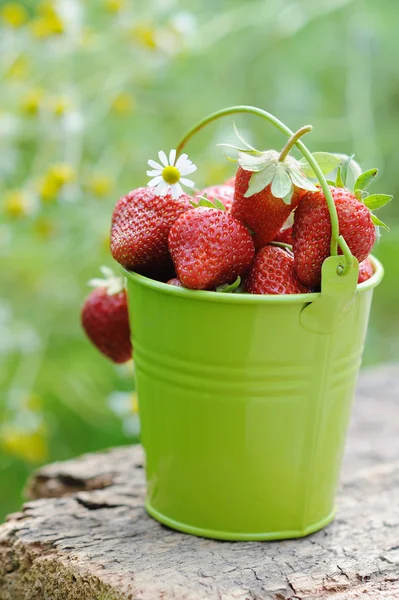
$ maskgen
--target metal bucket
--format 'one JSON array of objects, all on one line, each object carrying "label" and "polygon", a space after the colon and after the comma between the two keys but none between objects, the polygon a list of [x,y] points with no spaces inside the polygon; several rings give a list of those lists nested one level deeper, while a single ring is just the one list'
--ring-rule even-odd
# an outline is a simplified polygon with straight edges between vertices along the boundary
[{"label": "metal bucket", "polygon": [[130,272],[126,272],[143,443],[146,455],[147,494],[146,507],[150,515],[165,525],[194,535],[229,540],[266,540],[306,536],[328,524],[334,517],[334,501],[353,396],[363,349],[373,291],[383,277],[383,266],[373,257],[375,273],[367,282],[357,286],[358,266],[356,259],[348,275],[337,275],[340,258],[334,255],[324,262],[321,293],[298,295],[269,296],[192,291],[158,282]]}]

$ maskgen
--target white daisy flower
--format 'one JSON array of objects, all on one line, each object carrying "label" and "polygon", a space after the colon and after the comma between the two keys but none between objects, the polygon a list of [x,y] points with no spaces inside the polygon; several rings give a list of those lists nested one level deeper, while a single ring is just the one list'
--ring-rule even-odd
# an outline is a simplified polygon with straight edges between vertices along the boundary
[{"label": "white daisy flower", "polygon": [[183,154],[176,160],[176,150],[172,149],[169,154],[169,160],[164,151],[158,151],[158,156],[161,164],[149,159],[147,164],[155,170],[147,170],[147,175],[153,177],[148,183],[148,187],[153,187],[159,195],[164,196],[170,192],[173,198],[177,199],[184,193],[180,183],[190,188],[194,188],[194,182],[183,177],[194,172],[198,168],[188,158],[187,154]]}]

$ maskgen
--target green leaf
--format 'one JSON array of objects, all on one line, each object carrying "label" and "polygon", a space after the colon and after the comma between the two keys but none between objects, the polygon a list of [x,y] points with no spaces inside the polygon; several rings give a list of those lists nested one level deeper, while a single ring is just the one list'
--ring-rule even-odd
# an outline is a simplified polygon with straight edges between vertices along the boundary
[{"label": "green leaf", "polygon": [[222,211],[225,211],[226,209],[225,205],[217,198],[215,198],[217,197],[213,198],[213,202],[216,208]]},{"label": "green leaf", "polygon": [[231,284],[223,284],[219,286],[215,287],[217,292],[227,293],[231,293],[235,291],[240,286],[241,282],[241,278],[239,275],[236,280]]},{"label": "green leaf", "polygon": [[191,204],[195,207],[205,207],[217,209],[223,211],[227,210],[226,209],[224,205],[218,198],[214,198],[211,200],[206,197],[206,195],[202,196],[197,196],[198,200],[197,203],[190,201]]},{"label": "green leaf", "polygon": [[344,184],[342,178],[342,171],[341,166],[338,166],[336,180],[335,185],[338,187],[344,187]]},{"label": "green leaf", "polygon": [[316,185],[304,177],[300,171],[296,169],[288,168],[288,172],[291,178],[293,184],[302,189],[310,191],[318,191]]},{"label": "green leaf", "polygon": [[[349,162],[346,184],[349,189],[354,189],[354,184],[358,177],[362,174],[362,170],[359,164],[353,159]],[[342,164],[344,162],[348,159],[348,155],[342,154],[336,154]]]},{"label": "green leaf", "polygon": [[348,172],[349,166],[354,157],[354,153],[353,155],[347,157],[345,161],[343,162],[341,170],[342,182],[343,180],[344,185],[343,187],[347,186]]},{"label": "green leaf", "polygon": [[237,128],[234,122],[233,121],[233,126],[235,133],[238,138],[247,148],[255,153],[260,153],[258,150],[251,145],[242,137]]},{"label": "green leaf", "polygon": [[239,153],[238,160],[239,165],[245,170],[254,172],[258,172],[264,169],[270,162],[270,158],[265,155],[257,155],[255,156],[251,154],[247,153]]},{"label": "green leaf", "polygon": [[389,231],[389,227],[377,217],[373,214],[371,214],[371,218],[373,223],[377,226],[382,227],[388,231]]},{"label": "green leaf", "polygon": [[277,163],[275,174],[272,183],[271,191],[274,197],[279,198],[284,198],[290,192],[292,184],[291,179],[286,170],[285,166],[281,162]]},{"label": "green leaf", "polygon": [[[330,153],[324,152],[316,152],[312,154],[322,172],[325,175],[336,169],[339,164],[341,159],[335,155]],[[316,178],[316,176],[313,170],[306,159],[303,158],[299,161],[301,170],[305,176]]]},{"label": "green leaf", "polygon": [[243,152],[244,153],[248,152],[252,152],[252,150],[248,150],[247,148],[243,148],[236,146],[232,144],[226,143],[220,143],[216,145],[218,146],[216,147],[224,147],[231,148],[239,152]]},{"label": "green leaf", "polygon": [[374,194],[366,197],[363,201],[366,206],[371,210],[376,210],[380,208],[392,200],[393,196],[392,195],[382,194]]},{"label": "green leaf", "polygon": [[372,181],[374,180],[378,173],[378,169],[377,168],[373,168],[361,174],[356,180],[354,187],[355,192],[358,190],[365,190]]},{"label": "green leaf", "polygon": [[295,186],[291,185],[291,188],[288,194],[283,198],[283,202],[288,205],[290,205],[292,200],[292,198],[294,191],[294,187]]},{"label": "green leaf", "polygon": [[254,172],[250,179],[249,185],[247,190],[243,196],[247,198],[263,190],[270,184],[274,177],[276,172],[277,165],[274,163],[269,163],[269,165],[259,172]]}]

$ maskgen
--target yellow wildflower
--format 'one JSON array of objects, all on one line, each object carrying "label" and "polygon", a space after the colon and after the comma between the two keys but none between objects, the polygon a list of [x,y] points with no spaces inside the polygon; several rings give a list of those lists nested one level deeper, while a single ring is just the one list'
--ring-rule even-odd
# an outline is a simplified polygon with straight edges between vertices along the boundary
[{"label": "yellow wildflower", "polygon": [[154,49],[157,47],[156,36],[156,32],[154,28],[150,26],[144,24],[140,24],[131,29],[131,35],[134,41],[138,43],[142,46],[149,49]]},{"label": "yellow wildflower", "polygon": [[49,172],[55,181],[61,186],[71,182],[75,180],[76,176],[76,172],[72,165],[65,163],[60,163],[55,165],[50,168]]},{"label": "yellow wildflower", "polygon": [[27,92],[24,96],[21,101],[21,109],[26,115],[33,116],[37,115],[43,100],[44,94],[43,90],[39,88],[33,88]]},{"label": "yellow wildflower", "polygon": [[100,173],[97,173],[92,175],[88,181],[87,186],[90,191],[97,197],[103,197],[107,195],[111,191],[112,187],[112,182],[111,178],[104,174]]},{"label": "yellow wildflower", "polygon": [[20,190],[13,190],[6,193],[4,205],[5,207],[5,212],[9,217],[16,218],[20,218],[26,216],[29,212],[29,208],[26,196],[24,192]]},{"label": "yellow wildflower", "polygon": [[52,103],[51,104],[52,110],[55,116],[60,117],[65,114],[72,104],[70,99],[65,97],[60,97],[53,99]]},{"label": "yellow wildflower", "polygon": [[105,0],[104,5],[106,9],[110,12],[115,13],[119,12],[124,6],[125,3],[124,0]]},{"label": "yellow wildflower", "polygon": [[28,72],[29,63],[28,59],[25,55],[21,54],[12,62],[5,73],[5,77],[12,79],[21,80],[27,76]]},{"label": "yellow wildflower", "polygon": [[45,461],[48,455],[48,446],[43,432],[25,432],[18,429],[14,426],[10,425],[2,429],[0,440],[5,451],[26,461],[32,463],[39,463]]},{"label": "yellow wildflower", "polygon": [[24,6],[18,2],[6,2],[0,10],[0,15],[5,24],[9,26],[14,28],[18,28],[22,26],[26,23],[28,16],[26,10]]},{"label": "yellow wildflower", "polygon": [[70,165],[66,163],[60,163],[51,167],[41,181],[39,185],[39,192],[41,197],[44,202],[51,202],[55,200],[59,192],[63,186],[71,182],[75,179],[76,175],[74,168]]},{"label": "yellow wildflower", "polygon": [[119,114],[126,114],[130,113],[134,110],[135,106],[135,100],[132,94],[128,92],[120,92],[114,99],[112,103],[112,109]]},{"label": "yellow wildflower", "polygon": [[62,34],[64,31],[64,24],[59,15],[53,2],[49,1],[43,1],[45,2],[40,2],[37,11],[39,16],[32,21],[30,25],[31,31],[34,37],[38,39],[44,39],[56,35]]},{"label": "yellow wildflower", "polygon": [[34,229],[39,238],[46,240],[52,238],[56,230],[55,224],[52,220],[45,217],[39,217],[34,225]]}]

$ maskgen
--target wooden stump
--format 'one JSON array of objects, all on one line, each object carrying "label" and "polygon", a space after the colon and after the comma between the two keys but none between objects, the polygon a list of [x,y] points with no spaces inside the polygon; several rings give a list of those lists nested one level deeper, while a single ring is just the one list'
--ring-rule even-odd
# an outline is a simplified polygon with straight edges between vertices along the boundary
[{"label": "wooden stump", "polygon": [[0,600],[155,600],[159,599],[254,600],[320,599],[345,600],[354,599],[391,600],[399,598],[399,366],[389,366],[365,372],[361,375],[350,433],[335,521],[325,529],[305,539],[266,543],[231,543],[201,539],[168,530],[147,516],[143,507],[145,487],[141,447],[124,447],[44,467],[33,476],[28,486],[29,502],[0,527]]}]

